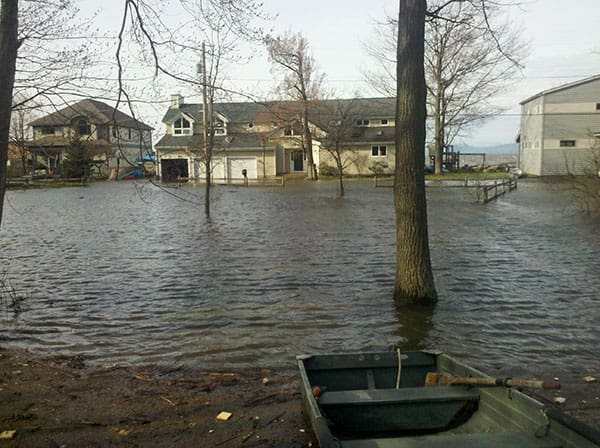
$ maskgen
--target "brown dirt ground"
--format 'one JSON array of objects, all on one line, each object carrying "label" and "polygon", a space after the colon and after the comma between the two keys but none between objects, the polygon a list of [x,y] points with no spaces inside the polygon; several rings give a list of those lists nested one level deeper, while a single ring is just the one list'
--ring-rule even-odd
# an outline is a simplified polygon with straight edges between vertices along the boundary
[{"label": "brown dirt ground", "polygon": [[[80,447],[302,447],[318,446],[302,411],[299,376],[292,373],[279,373],[264,369],[223,372],[204,372],[180,368],[170,371],[157,367],[86,366],[82,358],[44,358],[26,351],[4,349],[0,347],[0,431],[17,431],[12,438],[0,441],[0,448],[11,447],[61,448]],[[600,372],[587,371],[580,374],[563,374],[560,379],[563,388],[559,391],[532,392],[534,397],[549,406],[556,406],[596,429],[600,429]],[[229,421],[217,421],[216,416],[222,411],[232,412]],[[566,398],[565,404],[557,405],[552,402],[557,395]],[[585,376],[594,376],[597,381],[585,382]],[[268,384],[263,384],[263,378],[268,378]]]},{"label": "brown dirt ground", "polygon": [[[11,440],[0,440],[0,447],[108,447],[300,447],[317,446],[302,413],[299,377],[262,369],[233,372],[165,371],[155,367],[87,367],[81,358],[61,359],[43,359],[25,351],[0,349],[0,432],[16,430]],[[232,412],[229,421],[217,421],[216,416],[222,411]],[[270,380],[263,385],[264,377]]]}]

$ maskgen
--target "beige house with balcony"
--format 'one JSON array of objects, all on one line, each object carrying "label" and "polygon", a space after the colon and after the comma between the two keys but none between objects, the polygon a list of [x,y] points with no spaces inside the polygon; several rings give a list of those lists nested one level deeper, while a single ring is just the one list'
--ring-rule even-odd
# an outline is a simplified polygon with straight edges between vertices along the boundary
[{"label": "beige house with balcony", "polygon": [[600,166],[600,74],[592,77],[543,91],[521,102],[521,122],[519,140],[519,167],[526,174],[544,176],[574,174],[580,175],[592,172],[597,173]]},{"label": "beige house with balcony", "polygon": [[[249,179],[261,179],[293,173],[307,173],[306,147],[302,130],[302,109],[300,103],[291,101],[273,101],[261,103],[249,102],[214,103],[212,128],[214,132],[214,143],[211,167],[213,181],[227,181],[243,178],[242,169]],[[369,168],[376,162],[387,167],[388,172],[394,168],[394,128],[395,98],[372,98],[371,99],[329,100],[309,103],[309,124],[313,138],[313,159],[318,170],[334,165],[329,149],[332,144],[331,131],[340,118],[337,112],[342,107],[347,113],[348,124],[344,131],[342,144],[345,163],[344,174],[364,175],[371,174]],[[164,181],[183,180],[201,182],[205,179],[202,104],[186,103],[181,95],[172,95],[170,106],[163,118],[166,133],[156,144],[158,174]]]}]

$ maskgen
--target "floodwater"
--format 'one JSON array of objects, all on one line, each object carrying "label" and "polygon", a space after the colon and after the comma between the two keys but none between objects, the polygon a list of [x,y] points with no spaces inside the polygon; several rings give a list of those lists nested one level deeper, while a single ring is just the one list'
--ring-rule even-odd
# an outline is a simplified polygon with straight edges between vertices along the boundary
[{"label": "floodwater", "polygon": [[346,198],[336,198],[336,182],[291,182],[284,188],[216,187],[209,222],[203,214],[203,188],[185,187],[167,193],[150,184],[138,182],[98,183],[88,187],[9,192],[0,237],[0,273],[23,299],[23,311],[17,316],[1,305],[0,345],[27,348],[46,354],[81,355],[93,364],[147,363],[208,368],[238,368],[264,366],[293,369],[295,354],[432,347],[442,349],[478,367],[541,365],[554,369],[600,368],[597,350],[600,339],[600,225],[577,212],[559,186],[536,181],[521,182],[515,191],[488,205],[476,204],[474,191],[461,188],[428,188],[430,242],[439,303],[427,309],[396,306],[392,299],[395,245],[392,189],[375,189],[369,181],[348,181]]}]

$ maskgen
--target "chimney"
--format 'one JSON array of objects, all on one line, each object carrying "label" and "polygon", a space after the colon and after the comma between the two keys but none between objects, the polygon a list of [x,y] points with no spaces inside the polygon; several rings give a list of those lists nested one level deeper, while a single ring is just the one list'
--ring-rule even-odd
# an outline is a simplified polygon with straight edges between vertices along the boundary
[{"label": "chimney", "polygon": [[171,103],[170,107],[176,109],[178,109],[184,102],[184,98],[179,94],[175,94],[177,95],[171,95]]}]

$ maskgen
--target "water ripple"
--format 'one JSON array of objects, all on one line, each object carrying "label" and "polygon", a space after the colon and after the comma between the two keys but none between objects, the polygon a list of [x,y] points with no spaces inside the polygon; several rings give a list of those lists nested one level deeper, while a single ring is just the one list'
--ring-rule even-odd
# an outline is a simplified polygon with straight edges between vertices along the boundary
[{"label": "water ripple", "polygon": [[[596,348],[600,335],[596,324],[600,316],[600,228],[568,209],[569,200],[541,182],[521,182],[518,190],[487,206],[475,203],[470,191],[439,188],[428,190],[431,250],[439,299],[437,306],[418,310],[395,305],[391,299],[395,257],[392,190],[372,188],[371,182],[351,181],[346,199],[335,198],[335,182],[291,183],[284,189],[216,189],[210,222],[204,217],[202,207],[181,202],[155,188],[141,201],[134,183],[100,183],[86,188],[8,193],[13,208],[7,208],[0,237],[0,260],[14,287],[25,295],[24,312],[16,319],[4,310],[0,338],[3,344],[62,354],[81,354],[98,363],[147,362],[221,368],[255,365],[293,366],[293,356],[297,353],[437,346],[480,367],[537,363],[563,369],[600,368]],[[187,193],[203,195],[203,189],[184,187]]]}]

